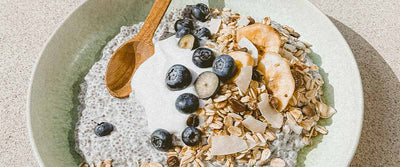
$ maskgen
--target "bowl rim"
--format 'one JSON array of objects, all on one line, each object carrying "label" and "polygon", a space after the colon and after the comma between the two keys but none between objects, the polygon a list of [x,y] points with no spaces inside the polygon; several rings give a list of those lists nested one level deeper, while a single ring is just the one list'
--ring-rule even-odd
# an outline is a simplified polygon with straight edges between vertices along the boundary
[{"label": "bowl rim", "polygon": [[[89,2],[89,0],[81,2],[75,9],[70,11],[64,19],[64,20],[60,22],[52,33],[48,38],[42,47],[40,52],[33,66],[32,71],[29,82],[27,93],[26,116],[28,135],[32,150],[34,156],[39,165],[40,166],[45,167],[43,160],[40,155],[34,137],[32,128],[31,111],[31,97],[33,82],[34,78],[35,78],[39,62],[42,58],[44,52],[50,42],[53,38],[59,31],[60,27],[64,26],[64,25],[71,17],[75,12],[81,9],[83,5]],[[358,84],[360,87],[360,93],[358,96],[360,97],[361,111],[358,116],[357,124],[355,128],[358,129],[357,133],[353,135],[356,137],[356,145],[350,150],[351,156],[348,156],[347,162],[347,166],[349,166],[353,158],[358,147],[363,125],[364,115],[364,101],[363,88],[362,81],[359,69],[353,53],[348,43],[343,36],[343,35],[339,30],[327,16],[318,8],[312,3],[308,0],[303,0],[306,4],[321,15],[324,21],[335,29],[340,35],[340,40],[344,41],[346,49],[350,51],[351,56],[349,58],[352,64],[358,67],[355,69],[358,75],[357,78],[359,82]]]},{"label": "bowl rim", "polygon": [[66,23],[77,10],[81,9],[83,5],[89,2],[89,0],[87,0],[82,2],[76,7],[68,13],[66,17],[59,23],[52,33],[48,38],[42,47],[40,52],[39,55],[35,61],[30,78],[29,83],[27,97],[26,111],[27,121],[27,128],[29,137],[29,141],[30,141],[33,154],[40,167],[45,167],[43,160],[41,157],[36,144],[32,128],[31,111],[31,97],[33,82],[34,78],[35,78],[38,66],[39,63],[42,58],[44,52],[48,45],[55,35],[59,32],[61,26],[62,27]]},{"label": "bowl rim", "polygon": [[339,38],[344,42],[346,49],[350,51],[351,56],[347,59],[351,59],[351,63],[357,67],[355,70],[358,75],[356,76],[359,82],[357,84],[360,88],[360,93],[358,96],[360,97],[361,111],[358,116],[359,120],[356,120],[357,122],[355,129],[358,129],[357,133],[353,135],[356,137],[355,146],[355,147],[348,151],[352,154],[349,157],[348,155],[347,164],[348,167],[351,163],[354,157],[358,147],[361,134],[363,126],[364,114],[364,96],[363,92],[364,92],[362,83],[362,79],[361,77],[359,68],[352,50],[349,45],[347,41],[339,30],[334,23],[330,20],[326,14],[325,14],[318,8],[312,3],[308,0],[304,0],[306,4],[307,4],[312,8],[318,12],[326,22],[326,24],[330,24],[338,33],[339,31]]}]

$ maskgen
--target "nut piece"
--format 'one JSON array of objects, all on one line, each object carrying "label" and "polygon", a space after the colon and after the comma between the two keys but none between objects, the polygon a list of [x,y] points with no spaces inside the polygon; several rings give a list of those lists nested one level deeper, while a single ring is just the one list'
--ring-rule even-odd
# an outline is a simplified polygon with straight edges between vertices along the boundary
[{"label": "nut piece", "polygon": [[232,98],[231,98],[228,100],[229,104],[235,112],[241,112],[246,110],[246,105],[244,104],[240,101],[236,99]]},{"label": "nut piece", "polygon": [[179,160],[176,156],[173,156],[169,157],[167,161],[167,165],[170,167],[179,167],[179,163],[180,164]]}]

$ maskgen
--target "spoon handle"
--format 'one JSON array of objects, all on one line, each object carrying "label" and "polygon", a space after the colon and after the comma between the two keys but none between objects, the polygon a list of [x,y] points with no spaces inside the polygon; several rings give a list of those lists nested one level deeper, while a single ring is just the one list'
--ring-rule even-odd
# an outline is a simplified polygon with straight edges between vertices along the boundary
[{"label": "spoon handle", "polygon": [[136,37],[147,42],[151,43],[155,32],[168,7],[172,0],[155,0],[155,1],[151,10],[144,23],[144,24],[139,33]]}]

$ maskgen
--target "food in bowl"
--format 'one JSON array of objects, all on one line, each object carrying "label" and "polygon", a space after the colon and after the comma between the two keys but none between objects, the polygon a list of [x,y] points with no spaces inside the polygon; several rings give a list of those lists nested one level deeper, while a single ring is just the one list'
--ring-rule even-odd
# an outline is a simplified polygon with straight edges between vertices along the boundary
[{"label": "food in bowl", "polygon": [[319,73],[319,69],[308,56],[311,45],[298,39],[301,35],[288,26],[283,26],[266,17],[262,20],[258,21],[225,8],[221,11],[217,9],[210,9],[204,4],[199,4],[173,10],[164,17],[154,37],[155,45],[155,54],[139,67],[132,79],[133,91],[129,98],[119,99],[112,97],[107,91],[104,80],[107,64],[113,53],[120,45],[137,34],[142,24],[136,24],[131,27],[122,27],[120,33],[105,46],[100,60],[92,67],[81,86],[79,117],[76,128],[76,149],[86,161],[82,166],[108,165],[117,166],[274,166],[295,166],[297,162],[297,153],[301,148],[312,144],[310,139],[320,133],[325,135],[329,132],[317,121],[330,117],[337,111],[324,103],[322,99],[324,81]]}]

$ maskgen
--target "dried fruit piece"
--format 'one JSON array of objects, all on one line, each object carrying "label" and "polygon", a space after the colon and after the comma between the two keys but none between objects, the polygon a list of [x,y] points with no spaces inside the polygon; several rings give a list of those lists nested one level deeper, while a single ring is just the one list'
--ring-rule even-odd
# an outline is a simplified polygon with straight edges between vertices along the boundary
[{"label": "dried fruit piece", "polygon": [[279,54],[268,52],[270,53],[266,53],[260,61],[258,66],[258,70],[264,75],[264,81],[267,82],[267,86],[268,90],[272,92],[272,95],[278,99],[279,103],[277,110],[281,112],[285,109],[289,101],[292,96],[295,89],[295,84],[290,68],[289,64],[286,59],[282,58]]},{"label": "dried fruit piece", "polygon": [[281,39],[280,34],[272,27],[264,24],[258,23],[256,23],[251,25],[241,28],[237,30],[237,41],[240,41],[244,36],[248,39],[257,47],[259,51],[270,52],[279,53],[281,43]]}]

